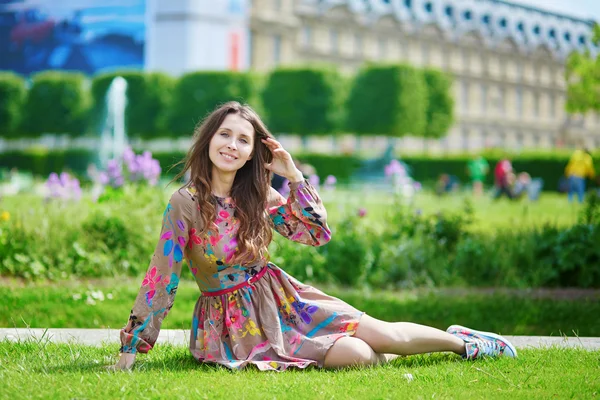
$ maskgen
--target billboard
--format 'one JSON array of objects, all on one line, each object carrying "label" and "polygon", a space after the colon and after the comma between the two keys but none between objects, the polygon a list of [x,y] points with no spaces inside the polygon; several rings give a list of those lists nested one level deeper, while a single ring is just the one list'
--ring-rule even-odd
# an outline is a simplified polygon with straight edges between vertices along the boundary
[{"label": "billboard", "polygon": [[144,58],[146,35],[145,17],[147,0],[0,0],[0,69],[10,70],[26,75],[38,71],[52,69],[75,70],[90,74],[100,71],[122,68],[142,69],[144,65]]}]

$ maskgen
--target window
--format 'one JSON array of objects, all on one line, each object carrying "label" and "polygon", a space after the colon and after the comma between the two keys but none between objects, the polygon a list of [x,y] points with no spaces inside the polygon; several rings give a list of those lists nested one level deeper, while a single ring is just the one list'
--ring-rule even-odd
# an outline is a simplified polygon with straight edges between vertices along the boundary
[{"label": "window", "polygon": [[382,60],[386,58],[387,52],[387,43],[385,38],[379,38],[378,41],[378,58]]},{"label": "window", "polygon": [[507,26],[507,22],[506,18],[501,18],[499,21],[499,26],[503,28],[506,28]]},{"label": "window", "polygon": [[550,29],[548,33],[549,37],[554,39],[555,37],[556,39],[556,31],[553,27],[552,29]]},{"label": "window", "polygon": [[488,88],[486,84],[482,84],[481,87],[481,108],[482,112],[486,112],[487,110],[488,92]]},{"label": "window", "polygon": [[279,65],[279,64],[281,60],[281,37],[280,35],[276,35],[274,36],[273,37],[273,60],[275,65]]},{"label": "window", "polygon": [[541,29],[539,25],[535,25],[533,29],[533,33],[538,36],[540,35],[541,31]]},{"label": "window", "polygon": [[412,6],[412,0],[404,0],[404,3],[407,8],[411,8]]},{"label": "window", "polygon": [[571,40],[571,36],[570,32],[566,32],[565,31],[564,36],[565,41],[570,42]]},{"label": "window", "polygon": [[469,83],[465,81],[462,81],[461,88],[461,95],[462,105],[464,110],[468,109],[469,105],[469,89],[470,91]]},{"label": "window", "polygon": [[470,57],[469,53],[467,49],[463,48],[461,53],[462,57],[462,61],[463,65],[462,66],[465,71],[468,71],[470,68]]},{"label": "window", "polygon": [[337,54],[338,52],[338,34],[337,30],[331,28],[330,33],[330,45],[331,53],[333,54]]},{"label": "window", "polygon": [[452,18],[454,13],[453,7],[451,6],[446,6],[445,9],[445,13],[447,16]]},{"label": "window", "polygon": [[505,115],[506,108],[505,105],[506,99],[506,91],[503,87],[499,88],[498,97],[498,108],[499,112],[501,115]]},{"label": "window", "polygon": [[303,28],[302,41],[303,46],[306,48],[310,47],[312,43],[312,30],[310,26],[304,26]]},{"label": "window", "polygon": [[357,56],[361,56],[363,51],[363,44],[361,35],[358,33],[357,32],[354,36],[354,54]]},{"label": "window", "polygon": [[523,112],[523,91],[521,87],[517,87],[516,90],[516,104],[515,102],[517,114],[518,116],[522,116]]},{"label": "window", "polygon": [[540,97],[538,93],[534,93],[533,96],[533,113],[535,117],[539,117],[540,113]]},{"label": "window", "polygon": [[491,19],[490,15],[488,14],[487,14],[482,17],[482,22],[487,25],[490,25]]},{"label": "window", "polygon": [[425,42],[422,42],[421,48],[422,56],[422,60],[425,65],[428,65],[430,61],[430,57],[429,44]]},{"label": "window", "polygon": [[556,100],[554,94],[550,94],[549,99],[549,115],[550,119],[555,119],[556,115],[555,116],[556,109],[555,111],[556,104]]},{"label": "window", "polygon": [[472,20],[472,11],[468,10],[466,10],[463,14],[464,19],[467,20]]},{"label": "window", "polygon": [[425,2],[424,8],[426,12],[431,13],[432,13],[433,9],[432,3],[431,2],[427,2],[426,4]]},{"label": "window", "polygon": [[534,134],[532,137],[533,144],[534,148],[538,148],[540,145],[540,138],[539,134]]},{"label": "window", "polygon": [[587,44],[586,37],[582,35],[583,36],[579,36],[579,42],[581,45],[585,45]]},{"label": "window", "polygon": [[516,135],[516,145],[517,149],[521,149],[523,147],[524,143],[524,137],[523,133],[519,132],[517,132]]},{"label": "window", "polygon": [[525,28],[524,29],[524,24],[523,22],[519,22],[517,25],[517,30],[521,32],[524,32]]},{"label": "window", "polygon": [[462,140],[462,146],[463,150],[468,150],[469,148],[469,132],[467,128],[465,127],[463,127],[461,132]]}]

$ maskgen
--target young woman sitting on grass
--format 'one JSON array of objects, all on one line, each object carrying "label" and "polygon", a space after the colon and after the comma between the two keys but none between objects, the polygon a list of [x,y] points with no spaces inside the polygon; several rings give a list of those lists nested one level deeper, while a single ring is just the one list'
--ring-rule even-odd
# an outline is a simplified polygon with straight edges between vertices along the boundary
[{"label": "young woman sitting on grass", "polygon": [[[147,353],[156,342],[162,322],[174,304],[184,256],[201,292],[193,313],[190,341],[191,354],[199,361],[215,363],[237,369],[253,364],[261,370],[283,371],[289,367],[305,368],[311,365],[329,368],[382,363],[401,355],[448,351],[461,355],[466,359],[504,355],[516,357],[516,350],[507,340],[497,335],[451,325],[446,332],[434,328],[406,322],[389,323],[373,318],[345,303],[295,279],[268,260],[267,248],[272,238],[272,228],[290,240],[313,246],[325,245],[332,237],[326,221],[326,211],[314,187],[307,182],[294,164],[291,156],[273,137],[259,117],[249,106],[231,102],[220,107],[208,116],[197,129],[182,172],[175,180],[190,172],[190,180],[172,195],[164,213],[159,241],[126,326],[121,332],[121,356],[115,367],[128,370],[133,364],[137,353]],[[290,181],[290,194],[287,200],[269,186],[272,172],[285,177]]]}]

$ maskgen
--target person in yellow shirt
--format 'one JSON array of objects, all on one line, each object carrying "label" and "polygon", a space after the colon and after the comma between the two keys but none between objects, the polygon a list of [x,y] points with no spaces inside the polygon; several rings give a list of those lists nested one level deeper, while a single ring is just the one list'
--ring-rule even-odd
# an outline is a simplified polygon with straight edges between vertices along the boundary
[{"label": "person in yellow shirt", "polygon": [[582,203],[584,198],[586,178],[594,179],[595,174],[592,157],[587,150],[576,150],[571,157],[565,170],[565,174],[568,179],[569,186],[568,187],[568,198],[570,203],[573,199],[573,195],[576,194],[580,203]]}]

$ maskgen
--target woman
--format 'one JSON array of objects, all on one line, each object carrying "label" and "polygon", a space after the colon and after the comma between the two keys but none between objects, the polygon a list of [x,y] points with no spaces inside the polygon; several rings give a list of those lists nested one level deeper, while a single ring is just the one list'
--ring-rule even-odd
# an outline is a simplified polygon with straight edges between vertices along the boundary
[{"label": "woman", "polygon": [[[340,300],[299,282],[269,261],[267,247],[272,238],[272,228],[289,239],[317,247],[330,241],[330,231],[326,222],[326,212],[316,191],[303,177],[287,151],[274,139],[256,113],[248,106],[231,101],[211,113],[197,129],[182,173],[190,172],[190,181],[172,196],[164,214],[160,239],[125,328],[121,332],[121,356],[115,367],[123,370],[132,366],[137,352],[147,353],[158,337],[161,324],[174,302],[184,256],[202,293],[195,306],[190,339],[190,351],[198,361],[217,363],[232,368],[241,368],[251,363],[262,370],[284,370],[291,366],[302,368],[312,365],[323,367],[340,367],[354,365],[372,365],[403,355],[449,350],[472,360],[487,354],[517,356],[514,347],[500,336],[478,332],[457,326],[450,327],[447,332],[411,323],[390,323],[374,319]],[[272,172],[285,177],[290,183],[290,195],[287,201],[269,185]]]}]

